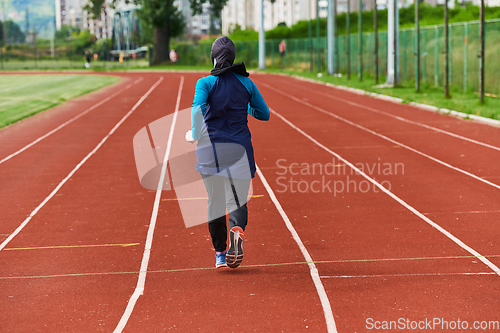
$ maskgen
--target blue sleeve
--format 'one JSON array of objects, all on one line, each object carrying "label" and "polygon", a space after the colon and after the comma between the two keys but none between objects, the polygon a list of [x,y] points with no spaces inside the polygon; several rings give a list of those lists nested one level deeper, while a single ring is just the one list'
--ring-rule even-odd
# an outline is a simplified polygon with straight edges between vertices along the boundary
[{"label": "blue sleeve", "polygon": [[201,135],[201,131],[203,126],[204,116],[206,108],[207,100],[210,92],[217,78],[213,76],[210,76],[199,79],[196,84],[195,93],[192,105],[191,112],[191,124],[192,136],[194,140],[199,140]]},{"label": "blue sleeve", "polygon": [[250,101],[248,107],[248,114],[255,118],[259,120],[268,121],[270,118],[270,113],[269,109],[257,87],[253,81],[249,78],[236,74],[236,75],[240,81],[245,86],[248,91],[250,95]]}]

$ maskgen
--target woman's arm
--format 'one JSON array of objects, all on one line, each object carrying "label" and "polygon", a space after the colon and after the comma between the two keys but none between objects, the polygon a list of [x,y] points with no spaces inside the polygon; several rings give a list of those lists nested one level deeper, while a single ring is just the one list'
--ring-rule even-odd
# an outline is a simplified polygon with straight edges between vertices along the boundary
[{"label": "woman's arm", "polygon": [[204,114],[206,109],[206,105],[209,93],[211,89],[211,83],[208,78],[210,77],[206,77],[198,80],[196,85],[194,97],[191,110],[191,124],[192,136],[193,140],[199,140],[201,135],[201,130],[203,126]]},{"label": "woman's arm", "polygon": [[270,111],[261,94],[257,87],[252,80],[248,79],[251,83],[250,89],[251,89],[250,93],[251,97],[250,98],[250,102],[248,108],[248,113],[255,118],[260,120],[267,121],[270,119]]}]

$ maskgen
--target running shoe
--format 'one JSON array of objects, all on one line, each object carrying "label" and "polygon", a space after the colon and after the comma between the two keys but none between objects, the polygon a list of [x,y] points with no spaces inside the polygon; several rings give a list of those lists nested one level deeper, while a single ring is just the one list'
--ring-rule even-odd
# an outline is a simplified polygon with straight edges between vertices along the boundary
[{"label": "running shoe", "polygon": [[216,265],[215,263],[216,268],[218,268],[227,267],[226,260],[226,251],[222,252],[216,252]]},{"label": "running shoe", "polygon": [[237,268],[241,263],[243,259],[243,238],[244,234],[242,228],[238,226],[236,226],[230,229],[230,243],[229,248],[227,252],[226,257],[227,266],[231,268]]}]

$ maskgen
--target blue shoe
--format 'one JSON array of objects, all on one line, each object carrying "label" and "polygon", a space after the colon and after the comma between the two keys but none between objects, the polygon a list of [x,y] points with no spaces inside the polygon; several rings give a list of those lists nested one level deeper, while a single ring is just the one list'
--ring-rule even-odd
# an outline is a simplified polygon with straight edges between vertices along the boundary
[{"label": "blue shoe", "polygon": [[227,267],[226,260],[226,251],[222,252],[216,252],[216,265],[215,263],[216,268],[218,268]]},{"label": "blue shoe", "polygon": [[243,238],[244,234],[242,228],[238,226],[236,226],[230,229],[230,243],[229,248],[226,255],[227,259],[227,266],[231,268],[237,268],[241,263],[243,259]]}]

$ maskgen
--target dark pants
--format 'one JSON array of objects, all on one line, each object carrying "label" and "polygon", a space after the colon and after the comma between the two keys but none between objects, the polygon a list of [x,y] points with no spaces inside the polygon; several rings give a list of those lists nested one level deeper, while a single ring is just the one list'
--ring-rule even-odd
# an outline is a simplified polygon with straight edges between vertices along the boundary
[{"label": "dark pants", "polygon": [[227,233],[226,208],[229,215],[229,224],[230,228],[237,226],[241,227],[244,232],[248,218],[248,210],[246,205],[248,192],[251,180],[239,179],[232,179],[227,177],[216,175],[202,175],[203,180],[208,194],[208,220],[209,230],[215,251],[222,252],[226,250],[227,246]]}]

